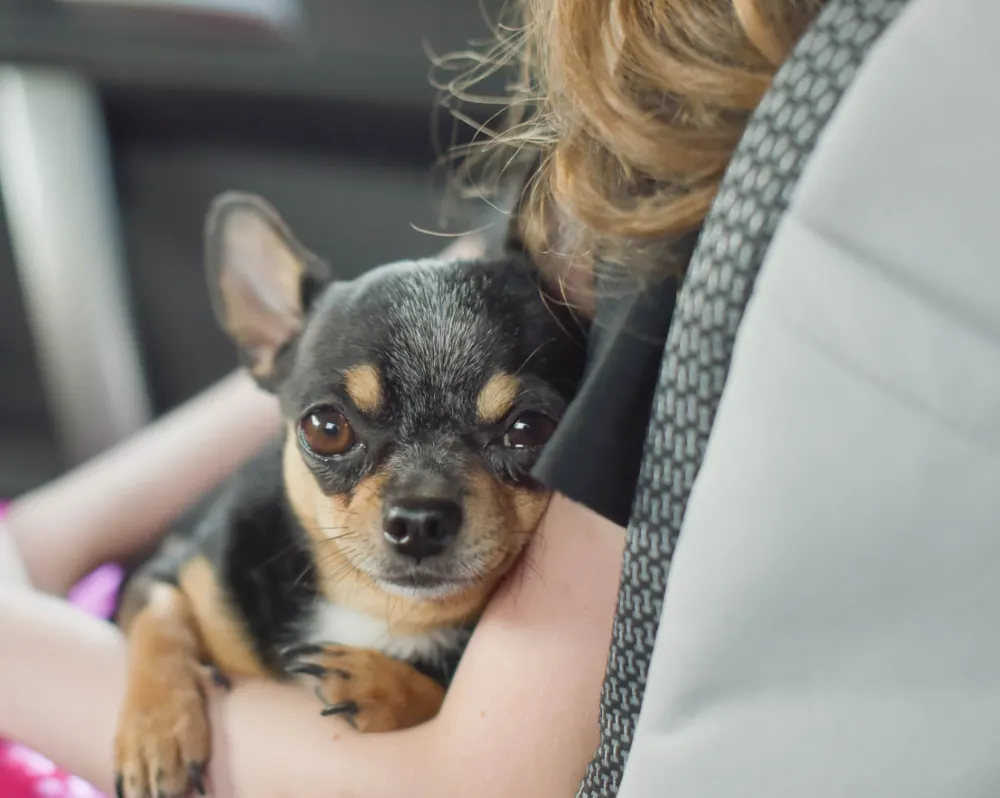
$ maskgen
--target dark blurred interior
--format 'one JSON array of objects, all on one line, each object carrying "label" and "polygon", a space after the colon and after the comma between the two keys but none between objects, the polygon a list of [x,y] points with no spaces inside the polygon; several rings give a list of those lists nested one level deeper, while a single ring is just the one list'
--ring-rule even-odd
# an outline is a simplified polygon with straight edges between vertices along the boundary
[{"label": "dark blurred interior", "polygon": [[[201,228],[206,205],[215,194],[232,187],[261,193],[277,206],[308,246],[331,259],[347,277],[389,259],[433,253],[443,241],[413,228],[439,228],[441,179],[433,177],[434,136],[448,140],[455,124],[445,113],[435,113],[427,49],[444,53],[489,35],[486,19],[495,15],[500,1],[462,0],[302,0],[298,24],[288,30],[246,14],[178,2],[165,10],[160,3],[33,0],[0,0],[0,67],[22,92],[36,77],[67,80],[94,96],[108,150],[117,228],[121,237],[125,315],[134,327],[148,418],[163,413],[234,368],[234,354],[211,318],[201,264]],[[0,191],[8,211],[0,221],[0,497],[9,497],[59,473],[83,454],[62,441],[66,425],[87,424],[86,416],[63,410],[62,429],[53,409],[51,379],[39,354],[48,345],[25,301],[26,270],[33,267],[15,244],[13,201],[33,212],[8,155],[7,168],[0,170]],[[73,280],[88,280],[90,265],[62,255],[57,261],[59,291],[80,293]],[[59,240],[65,219],[42,213],[43,224],[30,229],[44,241]],[[79,140],[69,125],[54,138],[56,149]],[[87,205],[87,190],[63,200]],[[59,195],[59,183],[44,190]],[[14,116],[0,117],[0,129]]]}]

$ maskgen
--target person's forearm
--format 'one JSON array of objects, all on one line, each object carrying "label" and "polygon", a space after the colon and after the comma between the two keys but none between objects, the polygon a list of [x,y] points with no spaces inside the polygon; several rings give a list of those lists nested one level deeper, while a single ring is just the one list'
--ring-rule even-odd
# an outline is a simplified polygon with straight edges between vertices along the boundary
[{"label": "person's forearm", "polygon": [[[297,798],[394,798],[404,794],[412,798],[573,798],[598,742],[599,697],[610,643],[625,531],[582,507],[557,496],[528,552],[528,557],[495,596],[476,631],[438,717],[422,727],[390,735],[357,735],[341,728],[326,728],[314,717],[307,724],[296,720],[298,709],[283,705],[270,686],[259,685],[229,698],[227,729],[242,730],[227,751],[234,773],[249,775],[258,796],[288,795]],[[267,759],[269,740],[283,739],[281,767]]]},{"label": "person's forearm", "polygon": [[[126,643],[116,627],[83,614],[65,601],[27,589],[0,583],[0,639],[4,643],[0,661],[0,738],[14,739],[38,751],[107,794],[114,794],[113,738],[126,678]],[[363,737],[336,720],[320,717],[315,697],[297,687],[273,683],[241,683],[230,694],[215,693],[212,702],[213,753],[209,772],[213,798],[276,798],[281,795],[299,797],[316,794],[331,798],[358,794],[367,796],[398,795],[405,785],[404,774],[421,762],[412,743],[392,736],[389,750],[371,751],[373,736]],[[339,762],[342,773],[334,784],[312,783],[304,793],[297,791],[316,770],[315,756]],[[362,792],[340,791],[344,784],[366,787]],[[350,761],[359,756],[358,767]]]},{"label": "person's forearm", "polygon": [[244,373],[230,376],[127,441],[51,483],[16,500],[10,508],[9,528],[33,583],[42,590],[62,594],[81,576],[100,563],[127,557],[149,545],[175,517],[225,477],[281,428],[275,398],[257,388]]},{"label": "person's forearm", "polygon": [[[65,601],[24,587],[0,583],[0,737],[16,740],[46,755],[67,771],[86,780],[107,794],[114,794],[113,738],[126,678],[126,643],[117,627],[84,614]],[[283,740],[314,737],[320,742],[329,742],[339,725],[318,715],[314,696],[288,684],[241,684],[231,695],[214,694],[212,703],[214,750],[211,767],[214,798],[262,796],[273,798],[280,794],[258,790],[262,758],[269,772],[282,770],[298,755]],[[241,725],[248,714],[253,720],[248,726]]]},{"label": "person's forearm", "polygon": [[0,584],[12,584],[26,586],[30,584],[30,580],[19,550],[13,539],[9,526],[4,518],[0,518]]},{"label": "person's forearm", "polygon": [[[213,795],[246,798],[347,798],[447,797],[508,798],[571,798],[598,741],[598,705],[611,631],[624,531],[566,500],[557,497],[528,553],[529,562],[517,570],[491,603],[470,644],[439,717],[422,727],[392,734],[360,736],[338,720],[320,717],[316,700],[307,690],[270,683],[243,684],[213,700]],[[104,789],[111,789],[111,740],[124,684],[125,646],[117,631],[55,600],[0,585],[0,634],[5,654],[0,659],[0,733],[16,737]]]},{"label": "person's forearm", "polygon": [[58,764],[108,790],[112,789],[112,740],[117,709],[125,679],[125,645],[118,631],[111,625],[88,616],[62,600],[22,587],[0,582],[0,737],[18,740],[54,758]]}]

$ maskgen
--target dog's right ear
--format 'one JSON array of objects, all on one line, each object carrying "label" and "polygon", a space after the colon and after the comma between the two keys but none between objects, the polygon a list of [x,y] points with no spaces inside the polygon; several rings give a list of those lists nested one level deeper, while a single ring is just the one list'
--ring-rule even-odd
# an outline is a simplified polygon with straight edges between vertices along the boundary
[{"label": "dog's right ear", "polygon": [[302,331],[311,300],[331,278],[328,267],[300,244],[276,211],[259,196],[238,192],[228,192],[213,200],[206,220],[206,263],[212,305],[219,324],[237,345],[241,359],[261,386],[273,390],[283,375],[281,356]]}]

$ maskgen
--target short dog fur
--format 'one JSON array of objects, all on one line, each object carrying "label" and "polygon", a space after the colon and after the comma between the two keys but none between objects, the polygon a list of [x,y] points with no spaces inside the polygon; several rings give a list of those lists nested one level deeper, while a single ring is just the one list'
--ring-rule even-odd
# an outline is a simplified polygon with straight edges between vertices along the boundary
[{"label": "short dog fur", "polygon": [[[157,553],[130,575],[120,601],[118,621],[130,638],[129,679],[116,740],[119,795],[179,798],[191,788],[200,790],[211,746],[202,687],[208,665],[220,680],[244,676],[299,680],[315,688],[324,714],[342,716],[362,731],[387,731],[419,724],[436,715],[456,662],[487,599],[532,535],[550,495],[529,474],[581,377],[584,352],[581,329],[558,302],[550,302],[536,269],[516,250],[497,260],[454,262],[423,260],[385,265],[351,281],[336,281],[330,268],[298,243],[275,211],[258,197],[233,192],[215,200],[207,221],[207,268],[215,313],[258,383],[278,396],[286,427],[284,437],[247,465],[172,533]],[[232,418],[233,434],[240,435],[240,418]]]}]

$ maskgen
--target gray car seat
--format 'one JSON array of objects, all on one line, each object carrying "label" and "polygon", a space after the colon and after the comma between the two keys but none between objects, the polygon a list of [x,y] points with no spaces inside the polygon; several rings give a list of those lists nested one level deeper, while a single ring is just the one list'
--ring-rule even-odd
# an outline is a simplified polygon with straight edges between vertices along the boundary
[{"label": "gray car seat", "polygon": [[995,620],[1000,603],[1000,367],[1000,272],[996,234],[1000,165],[1000,4],[993,0],[831,0],[779,75],[746,131],[700,239],[671,327],[632,521],[602,707],[602,742],[579,795],[683,798],[986,797],[1000,793],[1000,631]]}]

